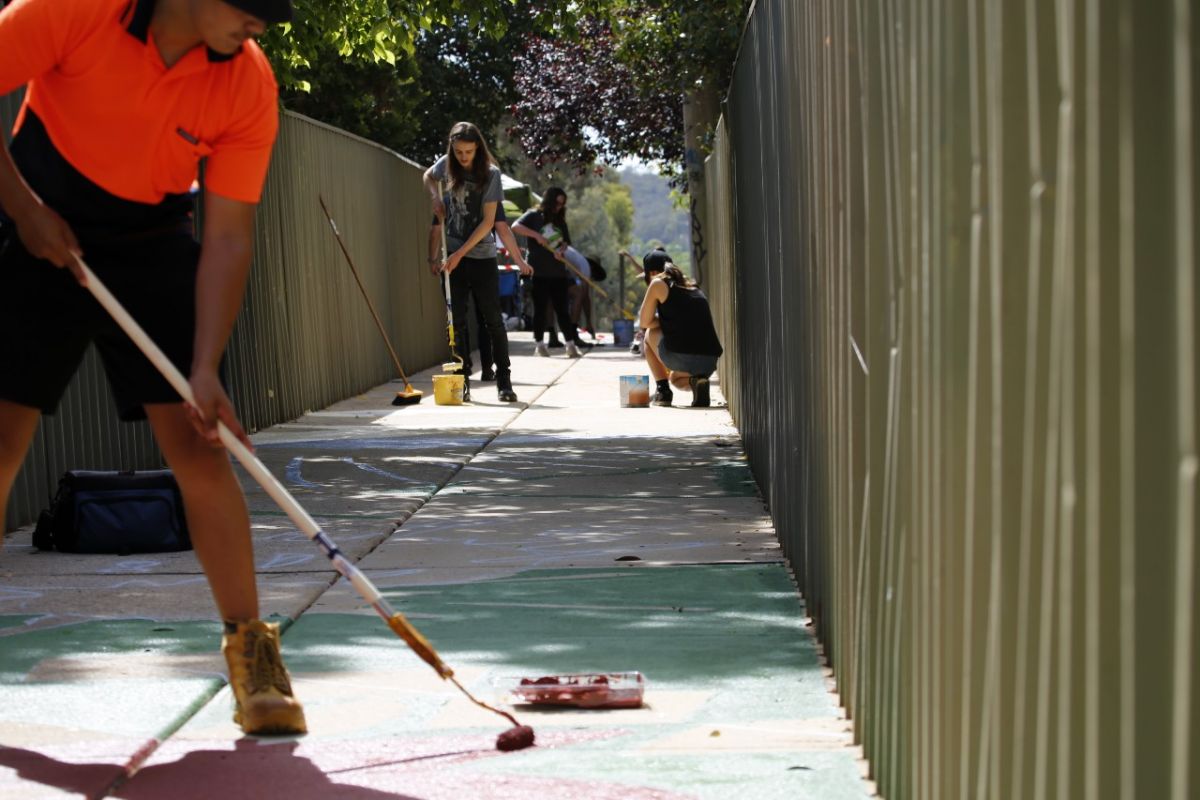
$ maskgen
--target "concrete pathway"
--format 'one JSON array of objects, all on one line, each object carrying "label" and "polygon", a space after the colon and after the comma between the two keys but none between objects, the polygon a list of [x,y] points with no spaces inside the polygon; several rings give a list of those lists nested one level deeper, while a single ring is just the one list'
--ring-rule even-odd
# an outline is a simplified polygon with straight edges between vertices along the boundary
[{"label": "concrete pathway", "polygon": [[232,724],[212,600],[192,554],[116,557],[38,553],[27,530],[9,536],[0,563],[0,798],[191,798],[492,799],[720,798],[849,800],[871,796],[858,755],[829,684],[718,386],[712,408],[619,409],[616,377],[646,370],[622,348],[598,347],[581,360],[534,358],[528,334],[513,336],[516,406],[496,402],[494,384],[476,384],[473,405],[443,408],[433,403],[430,372],[414,377],[427,396],[418,406],[392,408],[395,383],[255,435],[257,453],[333,538],[427,637],[467,688],[488,702],[503,702],[505,678],[579,672],[640,670],[647,684],[644,708],[615,710],[509,708],[537,732],[537,747],[505,755],[493,746],[506,721],[474,705],[407,650],[257,486],[244,479],[253,517],[263,610],[287,625],[283,647],[312,732],[298,739],[248,739]]}]

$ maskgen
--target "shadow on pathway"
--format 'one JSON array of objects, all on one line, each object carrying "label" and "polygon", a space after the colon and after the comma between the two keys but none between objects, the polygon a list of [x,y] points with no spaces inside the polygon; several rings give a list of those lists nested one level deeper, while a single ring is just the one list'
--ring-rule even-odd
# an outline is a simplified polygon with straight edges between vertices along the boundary
[{"label": "shadow on pathway", "polygon": [[[330,800],[420,800],[416,797],[350,784],[336,783],[308,758],[296,755],[297,741],[263,747],[255,740],[241,739],[234,750],[202,750],[189,752],[178,760],[141,769],[112,795],[127,800],[207,800],[214,797],[233,798],[287,797],[291,800],[318,798]],[[109,796],[102,791],[114,783],[122,771],[117,765],[100,763],[83,764],[64,762],[35,751],[0,746],[0,765],[16,770],[21,778],[91,798]]]}]

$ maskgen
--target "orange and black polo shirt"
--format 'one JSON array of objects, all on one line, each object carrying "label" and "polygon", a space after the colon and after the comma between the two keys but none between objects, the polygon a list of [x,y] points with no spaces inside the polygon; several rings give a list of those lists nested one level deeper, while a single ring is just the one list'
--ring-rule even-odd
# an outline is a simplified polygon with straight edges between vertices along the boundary
[{"label": "orange and black polo shirt", "polygon": [[[20,139],[41,139],[67,164],[114,199],[152,205],[189,191],[197,179],[199,160],[206,157],[205,189],[234,200],[256,203],[260,198],[278,125],[277,88],[269,63],[257,45],[249,40],[231,57],[197,46],[169,69],[164,64],[149,28],[155,0],[17,0],[0,10],[0,95],[29,84],[14,130],[13,156],[32,186],[53,208],[56,204],[42,192],[61,196],[63,187],[37,186],[37,167],[27,170],[24,162],[38,159],[38,144],[18,143]],[[60,171],[48,183],[62,183]]]}]

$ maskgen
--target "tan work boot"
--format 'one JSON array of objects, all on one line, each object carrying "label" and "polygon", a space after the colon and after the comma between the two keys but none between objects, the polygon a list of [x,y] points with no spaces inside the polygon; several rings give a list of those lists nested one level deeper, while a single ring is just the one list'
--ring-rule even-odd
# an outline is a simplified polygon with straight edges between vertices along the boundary
[{"label": "tan work boot", "polygon": [[222,648],[229,670],[229,681],[235,697],[234,722],[240,725],[247,735],[286,735],[307,733],[302,705],[293,697],[289,676],[280,655],[278,625],[257,620],[242,623],[226,622]]}]

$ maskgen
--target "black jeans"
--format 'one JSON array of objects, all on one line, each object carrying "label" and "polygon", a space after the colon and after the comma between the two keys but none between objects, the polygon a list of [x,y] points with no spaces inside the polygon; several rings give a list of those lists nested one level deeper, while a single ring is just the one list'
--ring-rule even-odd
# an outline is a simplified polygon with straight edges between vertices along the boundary
[{"label": "black jeans", "polygon": [[477,340],[481,366],[485,370],[493,367],[494,361],[491,345],[491,338],[487,331],[486,322],[478,302],[472,300],[470,304],[473,310],[474,325],[472,331]]},{"label": "black jeans", "polygon": [[496,258],[484,259],[464,258],[450,275],[451,305],[458,352],[464,361],[464,370],[468,375],[472,370],[471,349],[468,327],[468,298],[473,297],[478,310],[482,314],[489,338],[497,373],[509,373],[511,368],[508,350],[507,336],[500,313],[497,262]]},{"label": "black jeans", "polygon": [[576,327],[571,321],[568,298],[569,278],[540,278],[535,276],[532,281],[534,308],[533,332],[535,341],[541,342],[546,328],[546,320],[547,300],[553,306],[561,334],[566,341],[579,343],[579,339]]}]

